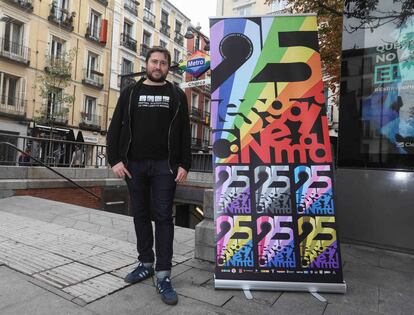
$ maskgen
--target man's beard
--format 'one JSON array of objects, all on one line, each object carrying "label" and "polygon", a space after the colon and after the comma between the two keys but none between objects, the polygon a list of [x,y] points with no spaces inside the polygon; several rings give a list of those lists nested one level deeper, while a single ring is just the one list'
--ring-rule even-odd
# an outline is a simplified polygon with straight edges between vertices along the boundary
[{"label": "man's beard", "polygon": [[160,72],[161,74],[162,75],[158,78],[154,77],[148,70],[146,73],[147,74],[147,78],[151,81],[156,82],[158,83],[163,82],[166,80],[167,74],[162,74],[162,72]]}]

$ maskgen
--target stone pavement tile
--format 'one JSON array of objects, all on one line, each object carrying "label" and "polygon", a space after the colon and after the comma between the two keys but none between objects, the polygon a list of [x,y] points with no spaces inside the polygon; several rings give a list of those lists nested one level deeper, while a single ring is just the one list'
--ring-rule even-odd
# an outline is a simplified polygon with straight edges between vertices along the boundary
[{"label": "stone pavement tile", "polygon": [[97,224],[108,227],[113,228],[113,223],[112,218],[105,215],[106,212],[101,211],[101,213],[99,214],[94,213],[90,213],[89,220],[90,223]]},{"label": "stone pavement tile", "polygon": [[186,282],[187,282],[192,285],[199,286],[203,284],[208,282],[209,280],[213,279],[214,276],[212,272],[210,272],[196,268],[192,268],[179,276],[179,278],[185,278]]},{"label": "stone pavement tile", "polygon": [[379,294],[380,301],[379,304],[379,311],[383,313],[397,315],[410,315],[414,314],[414,303],[413,294],[410,292],[397,292],[392,290],[381,288]]},{"label": "stone pavement tile", "polygon": [[169,307],[166,311],[159,311],[155,310],[154,314],[158,314],[181,315],[214,315],[214,314],[219,315],[224,315],[241,314],[238,312],[234,312],[215,306],[198,301],[187,297],[179,296],[179,301],[177,305]]},{"label": "stone pavement tile", "polygon": [[105,226],[101,226],[97,233],[97,234],[110,237],[113,238],[115,238],[115,236],[120,236],[121,234],[125,236],[124,237],[125,239],[127,236],[127,232],[123,231],[120,231],[111,227]]},{"label": "stone pavement tile", "polygon": [[0,266],[0,314],[3,314],[3,309],[12,305],[20,304],[44,293],[44,290],[34,285],[27,281],[27,277],[23,275],[4,266]]},{"label": "stone pavement tile", "polygon": [[117,314],[122,315],[153,314],[168,310],[170,307],[163,303],[156,292],[154,287],[140,283],[126,288],[120,291],[118,291],[102,299],[93,302],[84,307],[85,309],[93,311],[101,315],[112,315]]},{"label": "stone pavement tile", "polygon": [[135,231],[129,231],[127,237],[127,241],[131,243],[136,243],[137,240]]},{"label": "stone pavement tile", "polygon": [[346,294],[336,294],[320,293],[327,300],[329,304],[348,304],[352,306],[352,307],[361,311],[378,311],[379,295],[379,289],[377,286],[364,283],[356,280],[347,281],[347,290]]},{"label": "stone pavement tile", "polygon": [[171,271],[172,279],[173,279],[178,276],[185,272],[186,272],[192,268],[192,267],[186,265],[182,263],[180,264],[178,264],[172,267],[172,273]]},{"label": "stone pavement tile", "polygon": [[174,253],[172,258],[173,262],[178,263],[182,263],[194,257],[194,252],[192,251],[182,255]]},{"label": "stone pavement tile", "polygon": [[137,259],[112,251],[102,253],[79,260],[82,263],[104,271],[108,272],[133,264]]},{"label": "stone pavement tile", "polygon": [[[275,291],[265,291],[253,290],[255,291],[251,291],[251,293],[253,297],[253,301],[259,303],[267,305],[273,305],[275,301],[279,298],[282,293],[283,292]],[[243,290],[219,290],[222,292],[227,292],[232,295],[236,297],[243,298],[245,298],[245,294],[244,294]],[[205,285],[202,285],[207,288],[210,288],[214,290],[214,279],[210,279]]]},{"label": "stone pavement tile", "polygon": [[377,249],[368,247],[349,244],[341,243],[340,247],[341,251],[341,257],[344,265],[347,263],[356,263],[370,265],[375,266],[379,266],[379,261],[380,254]]},{"label": "stone pavement tile", "polygon": [[194,258],[193,258],[184,262],[183,264],[200,269],[213,273],[214,273],[215,268],[215,264],[210,262]]},{"label": "stone pavement tile", "polygon": [[284,292],[277,300],[272,307],[274,314],[288,315],[292,314],[299,314],[304,315],[308,314],[311,315],[323,314],[326,307],[326,303],[320,301],[314,297],[309,293]]},{"label": "stone pavement tile", "polygon": [[[224,309],[232,311],[236,313],[243,314],[250,314],[259,315],[263,314],[264,315],[273,314],[276,312],[271,307],[266,305],[260,304],[252,300],[247,300],[246,298],[238,297],[232,297],[223,307]],[[296,313],[299,314],[301,313]]]},{"label": "stone pavement tile", "polygon": [[384,251],[384,254],[380,256],[380,267],[393,270],[407,272],[414,273],[414,255],[409,255],[407,254],[394,252]]},{"label": "stone pavement tile", "polygon": [[175,254],[180,255],[184,255],[190,252],[193,252],[194,250],[194,243],[190,245],[185,244],[176,242],[174,240],[173,245],[173,250]]},{"label": "stone pavement tile", "polygon": [[51,314],[56,315],[99,315],[96,313],[85,309],[73,303],[51,293],[43,291],[44,293],[27,301],[15,304],[14,305],[0,310],[2,315],[47,315]]},{"label": "stone pavement tile", "polygon": [[362,311],[354,308],[351,305],[347,304],[328,304],[323,315],[374,315],[385,314],[383,313],[376,312],[370,311],[365,311],[367,310]]},{"label": "stone pavement tile", "polygon": [[78,220],[73,227],[74,229],[81,230],[97,234],[97,233],[101,227],[100,225]]},{"label": "stone pavement tile", "polygon": [[76,224],[77,220],[71,218],[59,216],[56,216],[52,222],[52,223],[60,225],[71,228],[72,227]]},{"label": "stone pavement tile", "polygon": [[391,289],[399,291],[408,291],[414,294],[414,274],[412,273],[403,272],[392,270],[371,266],[368,269],[366,265],[357,264],[353,263],[349,263],[344,266],[344,279],[348,282],[357,281],[361,282],[381,288]]}]

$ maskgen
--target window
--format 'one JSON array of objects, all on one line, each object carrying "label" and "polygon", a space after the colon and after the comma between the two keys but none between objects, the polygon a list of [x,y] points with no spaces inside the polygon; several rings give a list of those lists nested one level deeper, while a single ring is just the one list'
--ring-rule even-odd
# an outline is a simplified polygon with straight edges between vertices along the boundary
[{"label": "window", "polygon": [[145,0],[145,9],[149,10],[147,11],[152,11],[152,7],[153,1],[149,0]]},{"label": "window", "polygon": [[180,60],[180,51],[176,49],[174,49],[174,57],[173,61],[178,63]]},{"label": "window", "polygon": [[195,40],[194,49],[195,51],[200,49],[200,37],[198,36],[196,36]]},{"label": "window", "polygon": [[18,89],[19,77],[12,76],[8,74],[2,73],[0,73],[1,74],[0,79],[3,82],[0,90],[1,104],[3,104],[11,106],[15,106],[17,105]]},{"label": "window", "polygon": [[50,50],[50,57],[53,59],[58,59],[62,58],[62,55],[64,52],[65,41],[57,37],[53,36],[51,41]]},{"label": "window", "polygon": [[162,9],[161,16],[161,23],[165,25],[168,25],[168,16],[169,16],[167,12],[163,10]]},{"label": "window", "polygon": [[23,50],[20,49],[23,43],[23,24],[15,20],[10,21],[12,22],[7,22],[5,26],[4,37],[4,42],[3,47],[4,51],[6,51],[14,54],[21,55]]},{"label": "window", "polygon": [[240,7],[236,9],[235,8],[236,13],[235,15],[241,16],[245,16],[253,14],[252,13],[252,5],[245,5],[247,6]]},{"label": "window", "polygon": [[194,108],[198,109],[198,102],[199,98],[198,94],[194,93],[192,93],[191,104],[192,108]]},{"label": "window", "polygon": [[87,78],[94,79],[95,75],[94,74],[94,70],[98,70],[99,68],[98,59],[99,61],[99,56],[93,53],[89,52],[88,51],[87,69]]},{"label": "window", "polygon": [[191,137],[193,138],[197,138],[197,125],[195,124],[191,124]]},{"label": "window", "polygon": [[210,113],[211,112],[210,107],[210,101],[209,99],[205,99],[204,102],[204,110],[206,113]]},{"label": "window", "polygon": [[181,33],[182,23],[176,20],[175,28],[175,32],[177,33]]},{"label": "window", "polygon": [[166,48],[167,47],[167,43],[165,41],[161,40],[160,41],[160,46]]},{"label": "window", "polygon": [[132,38],[132,31],[133,27],[132,24],[126,21],[124,22],[123,31],[124,35],[128,36],[128,37]]},{"label": "window", "polygon": [[145,31],[143,33],[143,44],[144,44],[149,47],[151,46],[151,34],[149,32]]},{"label": "window", "polygon": [[100,28],[101,22],[101,14],[93,10],[91,10],[90,18],[89,23],[89,36],[95,39],[99,39]]},{"label": "window", "polygon": [[204,145],[209,145],[210,143],[210,128],[208,127],[203,127],[203,139]]},{"label": "window", "polygon": [[61,105],[62,99],[62,90],[57,88],[55,92],[51,92],[48,94],[47,105],[47,114],[48,118],[56,118],[56,116],[61,116],[62,114],[62,103]]},{"label": "window", "polygon": [[86,95],[85,100],[83,115],[84,120],[91,122],[93,121],[96,114],[96,98],[88,96],[87,97]]},{"label": "window", "polygon": [[133,62],[125,58],[122,59],[122,64],[121,73],[122,75],[132,73],[133,71]]}]

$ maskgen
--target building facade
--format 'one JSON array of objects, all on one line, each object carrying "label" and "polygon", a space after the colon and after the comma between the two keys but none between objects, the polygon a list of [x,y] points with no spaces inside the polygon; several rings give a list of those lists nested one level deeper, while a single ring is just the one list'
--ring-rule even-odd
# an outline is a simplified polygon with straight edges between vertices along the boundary
[{"label": "building facade", "polygon": [[217,16],[241,16],[258,15],[262,15],[274,13],[283,11],[287,5],[285,3],[276,1],[269,5],[265,4],[263,0],[258,1],[254,0],[217,0],[216,11]]},{"label": "building facade", "polygon": [[[193,152],[209,152],[211,149],[211,130],[210,125],[211,103],[211,97],[210,84],[194,87],[184,89],[189,103],[189,107],[191,131],[191,136],[192,140],[191,147]],[[189,30],[192,34],[192,38],[187,39],[187,47],[188,55],[190,56],[195,52],[200,51],[205,54],[209,54],[209,40],[207,36],[202,33],[200,27],[190,26]],[[203,80],[205,79],[210,80],[210,70],[209,70],[198,78],[196,78],[186,72],[185,77],[185,81]]]},{"label": "building facade", "polygon": [[[77,138],[89,143],[106,144],[105,136],[120,92],[120,82],[119,75],[145,70],[145,54],[152,45],[165,46],[171,53],[173,61],[179,62],[187,53],[184,33],[191,20],[166,0],[147,0],[140,3],[133,0],[83,0],[79,1],[69,0],[5,0],[0,3],[0,140],[19,144],[17,139],[7,135],[44,137],[74,141],[80,130],[82,135]],[[45,83],[38,79],[46,73],[53,73],[58,87],[61,80],[69,82],[61,89],[52,88],[51,93],[40,95],[41,86]],[[179,73],[169,74],[169,79],[178,84],[183,81],[183,75]],[[63,95],[70,95],[71,101],[65,103]],[[74,54],[72,59],[68,58],[68,53]]]}]

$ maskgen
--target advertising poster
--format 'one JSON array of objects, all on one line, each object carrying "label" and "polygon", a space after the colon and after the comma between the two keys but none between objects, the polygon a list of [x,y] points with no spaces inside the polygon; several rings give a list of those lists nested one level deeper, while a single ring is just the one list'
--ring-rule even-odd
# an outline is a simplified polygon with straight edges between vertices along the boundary
[{"label": "advertising poster", "polygon": [[210,23],[212,86],[212,118],[215,191],[216,255],[215,288],[223,288],[320,291],[345,293],[346,288],[342,275],[341,259],[335,215],[333,168],[326,113],[315,15],[285,15],[278,16],[223,18],[211,18]]}]

